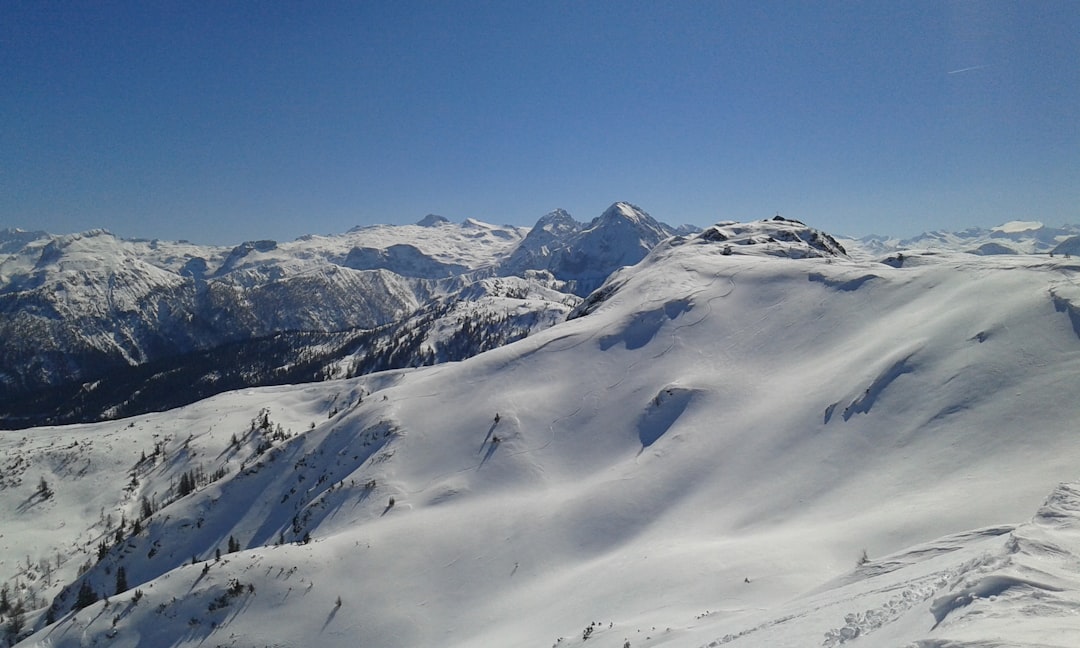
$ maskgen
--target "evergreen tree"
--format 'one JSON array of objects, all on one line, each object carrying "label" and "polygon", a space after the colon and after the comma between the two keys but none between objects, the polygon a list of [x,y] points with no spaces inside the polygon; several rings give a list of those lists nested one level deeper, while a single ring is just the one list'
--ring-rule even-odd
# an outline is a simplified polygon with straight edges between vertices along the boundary
[{"label": "evergreen tree", "polygon": [[5,631],[8,639],[9,645],[14,645],[23,629],[25,625],[24,612],[24,608],[21,601],[16,601],[11,611],[10,617]]},{"label": "evergreen tree", "polygon": [[119,566],[116,573],[116,588],[115,593],[120,594],[128,589],[128,585],[126,575],[126,571],[123,566]]},{"label": "evergreen tree", "polygon": [[98,595],[91,587],[88,582],[84,579],[78,592],[74,610],[80,610],[94,603],[98,600]]},{"label": "evergreen tree", "polygon": [[5,582],[0,588],[0,615],[6,614],[11,608],[9,597],[9,587]]}]

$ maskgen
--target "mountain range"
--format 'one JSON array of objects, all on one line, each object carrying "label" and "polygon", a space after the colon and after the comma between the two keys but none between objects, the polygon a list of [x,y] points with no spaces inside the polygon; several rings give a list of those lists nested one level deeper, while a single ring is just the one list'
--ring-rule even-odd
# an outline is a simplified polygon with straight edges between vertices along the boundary
[{"label": "mountain range", "polygon": [[[377,227],[287,244],[255,243],[215,252],[182,243],[124,242],[103,233],[4,242],[5,323],[21,298],[30,315],[88,313],[70,321],[106,323],[119,312],[132,316],[77,337],[168,374],[169,355],[141,363],[136,323],[184,320],[166,295],[196,294],[182,307],[213,322],[214,310],[198,311],[199,290],[234,295],[218,320],[266,326],[287,369],[292,348],[306,350],[316,382],[241,387],[166,410],[87,417],[84,423],[0,432],[0,570],[7,635],[18,646],[324,646],[892,646],[920,648],[1071,645],[1080,632],[1080,493],[1073,390],[1080,365],[1080,288],[1066,228],[1051,236],[1013,224],[984,234],[928,235],[918,244],[841,238],[782,217],[678,232],[619,202],[587,226],[555,211],[530,231],[428,218],[408,232]],[[314,289],[359,281],[364,272],[383,276],[371,285],[411,287],[370,303],[403,304],[381,324],[304,331],[272,329],[283,321],[333,321],[318,310]],[[188,376],[230,371],[206,346],[207,365]],[[630,232],[657,235],[635,261]],[[1025,254],[976,253],[997,240]],[[597,283],[599,258],[614,267]],[[286,309],[285,295],[305,295]]]},{"label": "mountain range", "polygon": [[226,390],[255,385],[317,380],[351,371],[393,368],[459,359],[526,335],[557,320],[618,267],[638,262],[658,242],[681,231],[660,223],[629,203],[616,203],[588,225],[559,210],[544,217],[530,230],[469,220],[457,225],[431,214],[416,225],[362,227],[337,236],[307,236],[290,243],[251,241],[231,248],[198,246],[183,242],[124,240],[102,230],[62,236],[10,230],[0,233],[0,367],[0,426],[17,427],[45,423],[92,421],[178,406]]}]

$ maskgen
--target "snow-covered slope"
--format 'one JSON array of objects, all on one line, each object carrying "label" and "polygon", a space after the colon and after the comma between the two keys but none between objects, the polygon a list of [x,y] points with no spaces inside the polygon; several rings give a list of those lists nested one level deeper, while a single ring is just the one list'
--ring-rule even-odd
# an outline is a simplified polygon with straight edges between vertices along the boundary
[{"label": "snow-covered slope", "polygon": [[325,372],[328,378],[350,377],[392,368],[416,367],[460,360],[523,338],[563,321],[581,299],[562,291],[564,283],[539,273],[528,273],[528,278],[504,277],[481,279],[452,294],[434,300],[404,320],[361,336],[350,353],[340,355]]},{"label": "snow-covered slope", "polygon": [[[1079,407],[1070,396],[1080,369],[1078,266],[1063,258],[925,253],[862,261],[849,259],[824,235],[787,220],[719,226],[659,245],[637,265],[614,274],[578,317],[464,361],[315,384],[227,393],[175,411],[79,427],[0,432],[6,484],[1,493],[3,577],[27,599],[32,588],[39,605],[24,618],[35,631],[22,645],[280,645],[833,646],[841,644],[903,646],[1072,645],[1077,584],[1076,489],[1056,486],[1077,476],[1080,453],[1073,434]],[[82,585],[111,597],[72,612]],[[124,567],[127,592],[115,594],[119,567]],[[42,598],[54,606],[47,626]]]}]

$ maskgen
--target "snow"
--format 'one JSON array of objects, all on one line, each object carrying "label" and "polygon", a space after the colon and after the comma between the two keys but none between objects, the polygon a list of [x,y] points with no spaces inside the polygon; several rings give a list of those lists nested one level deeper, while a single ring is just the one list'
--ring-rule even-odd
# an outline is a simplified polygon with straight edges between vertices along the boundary
[{"label": "snow", "polygon": [[1016,233],[1031,230],[1036,230],[1044,227],[1043,223],[1036,221],[1010,221],[991,229],[994,231],[998,231],[1008,233]]},{"label": "snow", "polygon": [[[187,243],[119,239],[104,229],[62,236],[8,231],[0,233],[5,253],[0,255],[0,349],[6,361],[0,371],[1,399],[21,399],[42,389],[96,380],[110,371],[285,332],[312,331],[325,334],[378,327],[404,318],[432,299],[455,293],[465,284],[486,275],[524,239],[525,229],[470,222],[460,225],[373,226],[330,237],[309,236],[293,242],[250,241],[231,248],[197,246]],[[4,412],[16,425],[20,416]],[[35,420],[51,420],[39,414]]]},{"label": "snow", "polygon": [[848,250],[861,258],[866,258],[904,250],[930,250],[965,251],[977,254],[1046,254],[1070,237],[1080,234],[1076,225],[1066,225],[1056,228],[1047,226],[1037,221],[1012,221],[992,228],[971,228],[957,232],[937,231],[925,232],[913,238],[902,240],[879,236],[868,236],[857,240],[842,238],[841,241]]},{"label": "snow", "polygon": [[[231,392],[170,412],[93,425],[0,432],[0,456],[25,468],[5,468],[0,497],[2,580],[26,583],[51,600],[70,582],[55,625],[43,626],[43,606],[28,617],[38,630],[19,645],[456,646],[500,645],[613,646],[1067,646],[1079,634],[1080,486],[1074,485],[1080,453],[1073,437],[1078,410],[1071,388],[1080,370],[1080,336],[1072,320],[1078,267],[1063,259],[1018,255],[973,255],[949,251],[905,252],[902,262],[848,257],[794,222],[722,224],[657,246],[639,264],[619,270],[573,319],[461,362],[322,383]],[[100,511],[136,518],[143,495],[169,503],[96,563],[96,544],[111,532]],[[116,567],[125,564],[131,590],[70,613],[83,562],[93,563],[82,579],[110,595]],[[173,502],[170,495],[183,472],[199,465],[226,475]],[[56,553],[69,556],[46,584],[18,566]],[[56,492],[45,501],[31,495],[42,475]],[[146,464],[135,465],[158,441],[165,452]],[[243,550],[214,557],[232,535]]]}]

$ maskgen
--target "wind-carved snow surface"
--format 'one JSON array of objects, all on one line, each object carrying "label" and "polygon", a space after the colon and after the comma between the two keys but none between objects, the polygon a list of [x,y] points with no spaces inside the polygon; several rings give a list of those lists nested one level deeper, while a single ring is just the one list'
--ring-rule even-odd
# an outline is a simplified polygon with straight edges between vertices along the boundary
[{"label": "wind-carved snow surface", "polygon": [[[1068,646],[1079,633],[1080,486],[1070,485],[1080,461],[1072,386],[1080,370],[1080,342],[1067,309],[1078,269],[1062,258],[909,252],[897,258],[852,259],[821,233],[789,220],[725,225],[660,243],[637,264],[617,271],[564,322],[460,362],[376,373],[351,379],[230,392],[175,410],[91,425],[1,432],[0,578],[28,604],[20,645],[600,646]],[[73,610],[82,584],[110,598]],[[116,594],[119,567],[126,568],[127,590]]]}]

